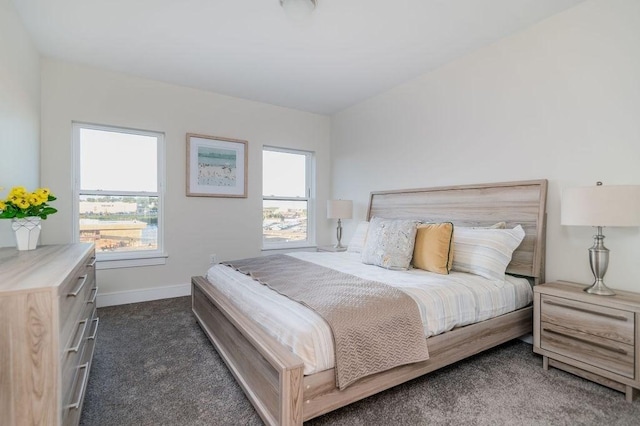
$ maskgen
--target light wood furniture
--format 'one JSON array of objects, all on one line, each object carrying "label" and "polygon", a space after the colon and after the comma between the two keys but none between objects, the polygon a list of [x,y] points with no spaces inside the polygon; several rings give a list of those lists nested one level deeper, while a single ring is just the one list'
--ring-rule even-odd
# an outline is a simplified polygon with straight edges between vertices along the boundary
[{"label": "light wood furniture", "polygon": [[[249,314],[241,311],[203,277],[192,277],[192,295],[193,311],[197,320],[264,421],[271,425],[299,425],[303,422],[460,360],[504,342],[531,332],[532,326],[532,306],[479,323],[459,328],[428,339],[430,357],[427,361],[399,367],[367,377],[341,391],[336,388],[333,369],[303,377],[303,361],[262,330]],[[429,221],[451,221],[458,226],[487,226],[503,220],[511,227],[521,223],[527,235],[515,254],[507,271],[528,277],[534,282],[544,282],[545,213],[547,180],[530,181],[377,192],[371,194],[368,217],[411,218]]]},{"label": "light wood furniture", "polygon": [[537,286],[534,290],[534,352],[543,355],[543,366],[545,370],[552,366],[625,393],[627,401],[632,402],[635,389],[640,389],[640,308],[640,294],[616,290],[616,296],[601,296],[589,294],[583,291],[588,285],[560,281]]},{"label": "light wood furniture", "polygon": [[96,313],[95,257],[93,244],[78,244],[43,246],[31,251],[18,251],[14,248],[1,248],[0,254],[0,423],[10,425],[74,425],[78,424],[93,354],[98,324]]},{"label": "light wood furniture", "polygon": [[337,248],[334,246],[318,246],[317,249],[318,252],[343,252],[347,250],[347,247],[343,247]]}]

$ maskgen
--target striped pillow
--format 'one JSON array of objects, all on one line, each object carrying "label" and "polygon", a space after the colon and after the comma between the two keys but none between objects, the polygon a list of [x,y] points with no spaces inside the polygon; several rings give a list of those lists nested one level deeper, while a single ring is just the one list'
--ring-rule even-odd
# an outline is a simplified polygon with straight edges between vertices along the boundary
[{"label": "striped pillow", "polygon": [[452,270],[471,273],[493,280],[503,281],[506,269],[511,260],[513,253],[523,240],[525,233],[521,225],[511,229],[488,229],[456,227],[454,231],[454,256]]}]

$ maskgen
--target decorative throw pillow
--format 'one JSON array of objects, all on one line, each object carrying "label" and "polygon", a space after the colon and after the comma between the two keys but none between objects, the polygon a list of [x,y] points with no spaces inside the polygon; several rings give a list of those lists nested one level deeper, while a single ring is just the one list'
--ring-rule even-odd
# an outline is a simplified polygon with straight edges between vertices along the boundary
[{"label": "decorative throw pillow", "polygon": [[361,258],[363,263],[376,265],[389,269],[394,269],[405,270],[409,268],[413,252],[418,221],[413,220],[391,219],[373,218],[370,223],[365,244],[363,249]]},{"label": "decorative throw pillow", "polygon": [[472,273],[493,280],[504,280],[506,269],[511,260],[513,253],[523,240],[525,233],[521,225],[511,229],[478,229],[457,227],[454,231],[453,238],[455,251],[452,270]]},{"label": "decorative throw pillow", "polygon": [[453,237],[454,225],[450,222],[426,224],[418,225],[413,256],[413,267],[441,274],[449,274],[453,260]]},{"label": "decorative throw pillow", "polygon": [[349,243],[347,248],[347,252],[361,253],[365,244],[369,223],[368,221],[361,221],[358,225]]}]

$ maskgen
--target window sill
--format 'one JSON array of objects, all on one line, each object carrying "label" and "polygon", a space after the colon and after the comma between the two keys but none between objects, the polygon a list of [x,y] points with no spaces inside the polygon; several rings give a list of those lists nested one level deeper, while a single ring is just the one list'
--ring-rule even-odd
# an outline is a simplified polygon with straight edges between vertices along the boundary
[{"label": "window sill", "polygon": [[134,267],[151,266],[165,265],[168,254],[164,253],[163,254],[143,255],[130,254],[125,257],[115,258],[112,257],[100,259],[99,254],[96,262],[96,270],[113,269]]}]

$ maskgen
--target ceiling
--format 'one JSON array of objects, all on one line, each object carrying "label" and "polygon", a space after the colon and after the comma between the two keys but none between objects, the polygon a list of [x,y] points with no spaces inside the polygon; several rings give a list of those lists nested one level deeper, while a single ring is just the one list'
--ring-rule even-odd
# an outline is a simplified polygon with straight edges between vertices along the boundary
[{"label": "ceiling", "polygon": [[46,56],[246,99],[322,114],[332,114],[440,66],[445,63],[578,4],[579,0],[320,0],[311,20],[299,25],[286,19],[278,0],[12,0],[40,52]]}]

